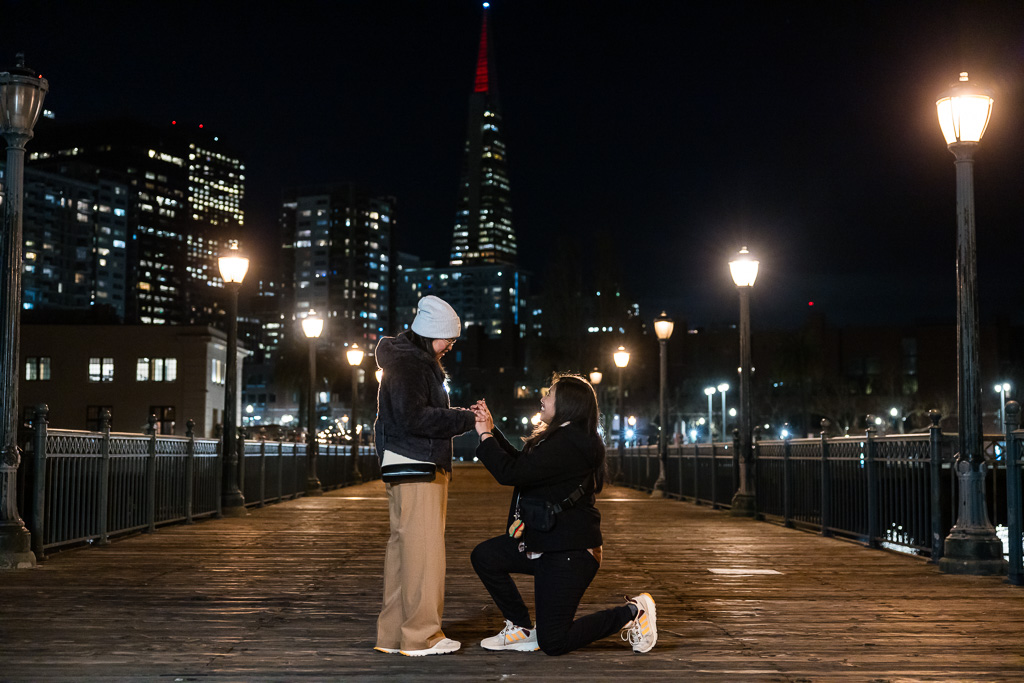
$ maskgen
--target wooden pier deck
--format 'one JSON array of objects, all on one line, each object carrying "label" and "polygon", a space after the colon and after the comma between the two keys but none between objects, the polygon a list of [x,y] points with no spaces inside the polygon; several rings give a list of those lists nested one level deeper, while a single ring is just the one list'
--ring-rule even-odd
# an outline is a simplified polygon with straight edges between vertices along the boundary
[{"label": "wooden pier deck", "polygon": [[[657,600],[660,638],[653,652],[638,656],[614,636],[567,656],[486,652],[477,644],[503,623],[468,563],[474,543],[502,531],[508,496],[479,466],[457,467],[449,501],[446,635],[464,643],[455,655],[415,658],[373,652],[388,520],[382,483],[374,482],[250,511],[246,518],[211,520],[54,555],[36,569],[0,573],[0,681],[106,680],[159,681],[249,680],[426,681],[695,681],[1024,681],[1024,591],[997,578],[949,576],[918,559],[863,547],[672,500],[653,500],[631,489],[609,487],[599,505],[604,519],[605,563],[585,597],[581,613],[622,603],[622,595],[648,590]],[[523,581],[524,594],[532,598],[529,582]]]}]

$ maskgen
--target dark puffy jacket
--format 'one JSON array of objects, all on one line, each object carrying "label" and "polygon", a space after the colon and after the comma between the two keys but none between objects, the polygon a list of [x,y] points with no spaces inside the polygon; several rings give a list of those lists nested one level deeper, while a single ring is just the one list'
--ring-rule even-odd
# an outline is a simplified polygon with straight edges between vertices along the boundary
[{"label": "dark puffy jacket", "polygon": [[440,469],[450,472],[452,463],[452,438],[474,428],[475,416],[471,411],[450,408],[449,396],[444,386],[444,373],[434,358],[424,350],[412,343],[406,335],[380,338],[375,353],[377,364],[383,371],[378,397],[378,412],[375,424],[375,438],[378,457],[382,459],[385,449],[416,460],[435,463]]},{"label": "dark puffy jacket", "polygon": [[500,484],[515,486],[506,524],[512,523],[519,495],[539,498],[558,504],[583,483],[585,495],[577,505],[558,514],[555,526],[549,532],[541,532],[527,525],[522,539],[527,550],[537,552],[586,549],[601,546],[600,512],[596,509],[595,474],[600,466],[600,452],[594,445],[595,435],[589,435],[578,425],[572,424],[559,428],[532,448],[521,452],[514,448],[497,429],[493,430],[493,438],[483,440],[476,449],[477,456]]}]

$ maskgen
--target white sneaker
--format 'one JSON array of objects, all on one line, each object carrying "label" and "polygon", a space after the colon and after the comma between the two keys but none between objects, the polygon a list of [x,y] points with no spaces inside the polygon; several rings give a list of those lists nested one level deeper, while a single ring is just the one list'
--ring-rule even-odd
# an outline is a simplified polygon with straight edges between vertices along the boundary
[{"label": "white sneaker", "polygon": [[643,593],[633,598],[627,598],[627,601],[636,605],[638,609],[638,614],[633,620],[625,625],[621,634],[623,640],[629,642],[636,653],[645,653],[651,650],[657,642],[656,611],[655,603],[650,593]]},{"label": "white sneaker", "polygon": [[426,649],[414,650],[400,650],[401,654],[408,656],[421,656],[447,654],[454,653],[460,649],[462,643],[447,638],[443,638],[431,647]]},{"label": "white sneaker", "polygon": [[536,628],[528,629],[516,626],[510,621],[506,620],[504,627],[497,635],[483,639],[480,644],[484,649],[493,650],[534,651],[539,649]]}]

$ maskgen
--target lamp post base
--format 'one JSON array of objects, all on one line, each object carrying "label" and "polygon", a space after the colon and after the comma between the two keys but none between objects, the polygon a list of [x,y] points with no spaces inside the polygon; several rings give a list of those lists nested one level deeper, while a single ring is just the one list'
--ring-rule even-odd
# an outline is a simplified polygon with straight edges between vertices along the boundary
[{"label": "lamp post base", "polygon": [[1002,542],[992,533],[982,530],[977,532],[959,531],[954,529],[944,541],[944,554],[937,564],[942,573],[989,576],[1008,574],[1008,564],[1003,558]]},{"label": "lamp post base", "polygon": [[307,497],[312,496],[319,496],[323,495],[322,484],[318,478],[316,478],[307,480],[305,494]]},{"label": "lamp post base", "polygon": [[743,493],[737,492],[734,496],[731,502],[731,507],[730,514],[734,516],[754,517],[756,513],[754,496],[748,493]]},{"label": "lamp post base", "polygon": [[31,535],[24,526],[11,524],[0,526],[0,570],[9,569],[24,569],[36,567],[36,558],[31,549]]},{"label": "lamp post base", "polygon": [[221,513],[222,517],[243,517],[248,515],[244,500],[240,493],[226,494],[222,499],[222,504]]},{"label": "lamp post base", "polygon": [[664,461],[659,462],[659,474],[652,487],[650,498],[665,498],[666,474]]}]

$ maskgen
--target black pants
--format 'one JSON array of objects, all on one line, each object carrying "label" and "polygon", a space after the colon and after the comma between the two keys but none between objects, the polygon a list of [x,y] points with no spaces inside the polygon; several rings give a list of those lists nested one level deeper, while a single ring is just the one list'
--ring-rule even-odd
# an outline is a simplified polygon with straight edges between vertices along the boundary
[{"label": "black pants", "polygon": [[583,595],[598,570],[598,561],[586,550],[545,552],[537,559],[528,559],[526,553],[518,551],[518,541],[504,535],[481,542],[470,555],[473,567],[505,618],[520,627],[531,628],[529,612],[510,573],[534,575],[536,624],[539,646],[548,655],[565,654],[618,631],[633,618],[629,605],[603,610],[575,620],[575,615]]}]

